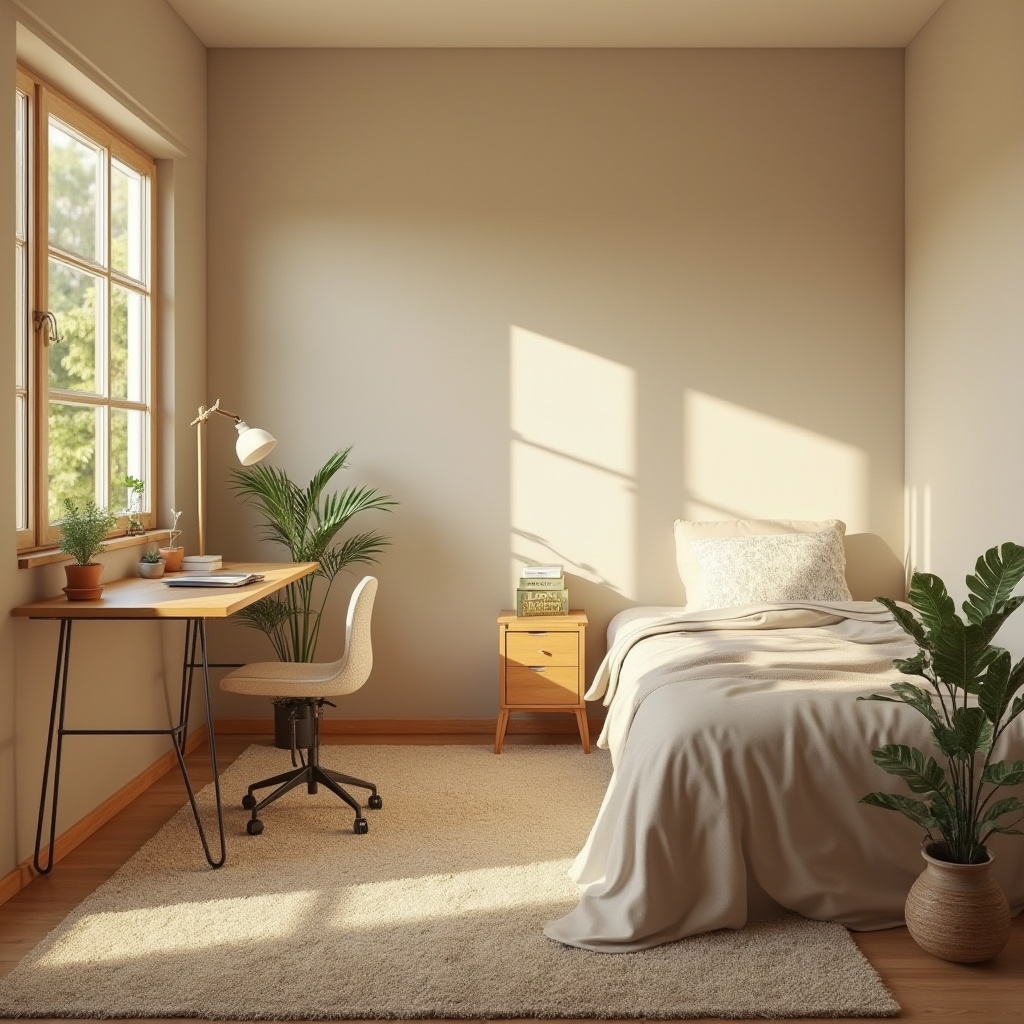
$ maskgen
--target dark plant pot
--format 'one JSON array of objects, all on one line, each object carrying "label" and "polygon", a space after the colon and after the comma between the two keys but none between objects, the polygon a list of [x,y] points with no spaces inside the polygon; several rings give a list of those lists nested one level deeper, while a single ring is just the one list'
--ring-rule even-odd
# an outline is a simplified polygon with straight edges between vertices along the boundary
[{"label": "dark plant pot", "polygon": [[104,566],[100,563],[91,563],[84,565],[74,563],[65,565],[67,585],[63,590],[69,600],[89,600],[99,598],[103,588],[100,582]]},{"label": "dark plant pot", "polygon": [[987,860],[978,864],[957,864],[943,859],[946,852],[944,843],[924,843],[921,851],[927,867],[911,887],[906,903],[905,913],[908,930],[919,946],[933,955],[952,962],[973,963],[989,960],[1004,948],[1010,937],[1010,915],[1008,902],[998,883],[991,876],[992,854],[986,850]]},{"label": "dark plant pot", "polygon": [[283,700],[274,702],[275,739],[274,746],[281,749],[293,749],[293,727],[294,725],[294,746],[298,749],[311,749],[314,741],[314,708],[311,704],[294,701]]}]

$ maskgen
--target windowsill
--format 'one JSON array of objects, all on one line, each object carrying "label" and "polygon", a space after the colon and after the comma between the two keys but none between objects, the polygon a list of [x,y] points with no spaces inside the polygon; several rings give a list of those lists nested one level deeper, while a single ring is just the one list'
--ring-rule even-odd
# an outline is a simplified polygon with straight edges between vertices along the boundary
[{"label": "windowsill", "polygon": [[[112,537],[103,542],[101,553],[126,548],[144,546],[153,542],[169,538],[170,531],[166,529],[149,530],[142,534]],[[18,569],[23,569],[70,561],[72,557],[56,548],[46,548],[18,554]]]}]

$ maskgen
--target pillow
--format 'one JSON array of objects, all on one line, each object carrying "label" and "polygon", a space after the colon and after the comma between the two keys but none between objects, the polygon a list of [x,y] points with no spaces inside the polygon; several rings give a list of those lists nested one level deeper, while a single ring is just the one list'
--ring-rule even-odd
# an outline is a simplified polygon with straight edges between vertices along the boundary
[{"label": "pillow", "polygon": [[835,529],[818,532],[725,537],[691,541],[692,547],[703,575],[704,591],[702,609],[725,608],[743,605],[792,601],[848,601],[852,598],[845,579],[845,557],[841,537]]},{"label": "pillow", "polygon": [[674,527],[677,570],[685,590],[686,608],[691,611],[705,608],[703,573],[692,547],[692,542],[696,540],[743,536],[758,536],[835,531],[841,546],[846,524],[836,519],[818,521],[798,520],[750,520],[694,521],[676,519]]}]

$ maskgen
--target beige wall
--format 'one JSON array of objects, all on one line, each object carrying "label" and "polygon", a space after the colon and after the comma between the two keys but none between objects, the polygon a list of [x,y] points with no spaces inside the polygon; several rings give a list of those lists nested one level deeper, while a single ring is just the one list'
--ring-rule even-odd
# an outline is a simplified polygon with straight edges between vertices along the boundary
[{"label": "beige wall", "polygon": [[[1020,0],[948,0],[908,48],[906,74],[907,158],[907,480],[911,511],[910,550],[916,566],[942,575],[958,602],[967,596],[963,578],[986,548],[1010,540],[1023,542],[1020,407],[1020,382],[1024,374],[1024,306],[1021,302],[1024,256],[1024,4]],[[1024,623],[1010,622],[1000,640],[1012,649],[1024,642]]]},{"label": "beige wall", "polygon": [[[124,130],[161,159],[159,172],[165,187],[158,235],[164,263],[158,314],[164,386],[160,397],[162,474],[158,506],[195,507],[193,439],[185,416],[205,398],[205,336],[206,50],[163,0],[89,0],[5,0],[0,5],[0,56],[12,84],[17,54],[32,54],[33,69],[66,85],[76,83],[83,97],[102,87],[119,99]],[[5,609],[57,592],[64,581],[62,566],[18,570],[13,537],[9,532],[0,591],[0,743],[0,879],[32,852],[57,626],[9,619]],[[81,624],[75,628],[69,712],[76,726],[162,724],[168,716],[165,678],[176,696],[180,667],[180,631],[175,627]],[[165,737],[67,740],[58,830],[75,822],[168,750]],[[13,478],[13,358],[0,369],[0,476]],[[0,165],[0,194],[13,195],[13,104],[7,104],[0,120],[0,139],[6,140]],[[135,550],[104,556],[107,579],[134,572]],[[13,323],[13,291],[0,291],[0,321]],[[0,258],[0,276],[13,280],[12,248]],[[13,205],[7,204],[2,229],[13,237]]]},{"label": "beige wall", "polygon": [[[596,666],[609,616],[627,604],[678,602],[670,527],[675,516],[839,516],[848,522],[860,560],[873,555],[882,573],[858,581],[859,597],[900,587],[903,546],[903,53],[899,51],[222,51],[209,53],[209,393],[280,437],[273,460],[304,481],[335,447],[355,445],[347,482],[379,485],[403,502],[393,517],[366,518],[395,537],[379,569],[375,674],[339,711],[355,717],[493,717],[496,710],[495,613],[509,604],[522,559],[565,562],[573,603],[591,614],[590,668]],[[211,441],[211,546],[231,556],[264,553],[224,482],[232,454],[227,436]],[[343,607],[355,579],[345,579],[319,654],[337,655]],[[262,637],[234,630],[221,643],[242,657],[270,656]],[[265,715],[266,703],[220,695],[221,716]]]}]

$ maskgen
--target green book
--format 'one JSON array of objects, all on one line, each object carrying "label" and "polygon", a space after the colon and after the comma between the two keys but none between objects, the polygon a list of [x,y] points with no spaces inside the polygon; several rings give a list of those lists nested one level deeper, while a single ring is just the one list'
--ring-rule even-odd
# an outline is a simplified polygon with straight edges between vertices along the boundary
[{"label": "green book", "polygon": [[518,585],[518,589],[523,590],[565,590],[565,581],[564,576],[550,578],[521,578]]},{"label": "green book", "polygon": [[567,614],[569,609],[567,589],[555,590],[517,589],[516,598],[516,610],[519,617]]}]

